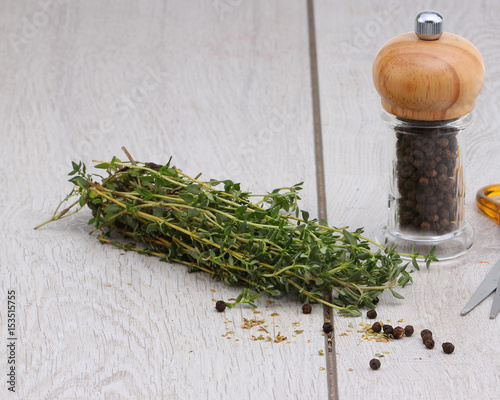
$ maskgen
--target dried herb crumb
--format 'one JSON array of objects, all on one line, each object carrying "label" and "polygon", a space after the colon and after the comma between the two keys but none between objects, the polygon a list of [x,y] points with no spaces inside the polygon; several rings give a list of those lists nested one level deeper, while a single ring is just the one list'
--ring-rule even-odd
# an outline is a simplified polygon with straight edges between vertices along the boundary
[{"label": "dried herb crumb", "polygon": [[281,336],[281,332],[278,332],[278,334],[275,339],[274,342],[276,343],[280,343],[288,339],[286,338],[288,337],[286,337],[282,335]]},{"label": "dried herb crumb", "polygon": [[226,308],[226,303],[224,301],[220,300],[216,302],[215,308],[216,308],[218,312],[224,312]]},{"label": "dried herb crumb", "polygon": [[261,325],[265,323],[265,321],[263,318],[262,320],[252,319],[243,318],[243,322],[240,323],[241,327],[244,329],[250,329],[256,326],[257,326]]},{"label": "dried herb crumb", "polygon": [[453,353],[455,347],[452,343],[448,342],[446,342],[442,344],[442,348],[444,352],[444,353],[449,354]]},{"label": "dried herb crumb", "polygon": [[371,359],[369,363],[371,369],[374,370],[378,370],[380,368],[381,364],[380,360],[373,358],[375,359]]}]

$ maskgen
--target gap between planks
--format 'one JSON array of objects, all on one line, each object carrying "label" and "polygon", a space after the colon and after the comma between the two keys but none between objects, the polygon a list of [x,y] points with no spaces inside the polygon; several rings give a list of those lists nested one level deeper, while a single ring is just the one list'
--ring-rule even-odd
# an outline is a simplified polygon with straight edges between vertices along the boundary
[{"label": "gap between planks", "polygon": [[[323,221],[327,222],[327,210],[322,140],[319,85],[316,43],[316,32],[314,16],[314,7],[313,0],[307,0],[308,29],[309,39],[309,50],[311,81],[311,89],[313,112],[313,124],[314,144],[318,208],[318,218],[320,222]],[[335,344],[333,339],[335,332],[335,327],[333,323],[332,312],[330,307],[324,305],[324,313],[325,321],[332,323],[334,330],[330,333],[326,335],[325,352],[327,359],[327,376],[329,399],[338,400],[338,395],[337,374]],[[326,293],[326,301],[331,302],[332,293]]]}]

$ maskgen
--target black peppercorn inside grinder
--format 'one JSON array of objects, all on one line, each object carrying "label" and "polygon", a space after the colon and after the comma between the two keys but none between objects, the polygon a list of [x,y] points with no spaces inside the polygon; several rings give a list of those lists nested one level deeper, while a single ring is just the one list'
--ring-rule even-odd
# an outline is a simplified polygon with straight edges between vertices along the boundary
[{"label": "black peppercorn inside grinder", "polygon": [[415,17],[415,31],[395,37],[383,46],[376,57],[373,67],[373,80],[384,110],[382,119],[391,129],[394,146],[390,175],[389,212],[388,224],[379,232],[377,239],[381,244],[396,245],[396,250],[401,253],[410,253],[414,250],[423,255],[429,254],[434,248],[434,255],[441,260],[454,258],[467,252],[474,244],[474,230],[464,217],[465,190],[463,164],[465,155],[464,140],[465,130],[471,123],[475,100],[482,88],[484,80],[484,65],[480,53],[468,40],[450,33],[443,33],[443,16],[435,11],[423,11]]}]

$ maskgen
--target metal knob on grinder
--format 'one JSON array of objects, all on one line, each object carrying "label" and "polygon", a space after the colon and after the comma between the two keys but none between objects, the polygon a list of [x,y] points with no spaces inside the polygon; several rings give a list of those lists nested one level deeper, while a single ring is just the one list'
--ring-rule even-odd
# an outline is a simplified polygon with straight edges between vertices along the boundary
[{"label": "metal knob on grinder", "polygon": [[417,36],[421,39],[430,41],[439,39],[443,31],[443,16],[439,12],[431,10],[426,10],[418,13],[415,19],[415,32]]}]

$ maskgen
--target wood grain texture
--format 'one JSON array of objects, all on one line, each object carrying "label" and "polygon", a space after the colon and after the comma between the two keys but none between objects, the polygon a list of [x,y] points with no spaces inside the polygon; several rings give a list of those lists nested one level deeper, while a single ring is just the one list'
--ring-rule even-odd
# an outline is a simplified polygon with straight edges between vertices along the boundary
[{"label": "wood grain texture", "polygon": [[[53,1],[44,8],[35,0],[20,2],[8,0],[0,3],[0,52],[0,116],[2,123],[1,169],[5,188],[0,195],[1,336],[6,338],[6,290],[15,289],[18,299],[17,397],[21,399],[108,399],[327,398],[326,358],[317,353],[326,347],[322,334],[323,310],[318,305],[310,316],[301,314],[300,304],[290,298],[266,305],[266,298],[259,299],[261,314],[244,307],[218,314],[211,299],[228,299],[239,294],[239,289],[227,287],[202,274],[187,274],[185,266],[168,264],[98,244],[96,238],[88,235],[88,211],[34,232],[33,227],[50,216],[60,199],[70,190],[67,173],[72,160],[110,159],[124,144],[137,160],[166,162],[172,154],[175,165],[192,174],[203,172],[205,178],[228,178],[242,182],[243,189],[261,193],[305,180],[302,206],[316,213],[312,111],[308,51],[306,2],[119,1]],[[263,318],[268,332],[240,328],[244,318]],[[251,340],[261,334],[274,338],[280,333],[289,339],[281,343]],[[7,370],[5,351],[1,351],[0,370],[3,375]],[[6,395],[6,384],[1,384],[0,398]]]},{"label": "wood grain texture", "polygon": [[[484,88],[476,102],[475,121],[466,134],[467,152],[465,156],[466,194],[466,217],[476,230],[476,243],[468,254],[454,261],[443,262],[414,273],[414,283],[398,291],[405,296],[405,300],[394,299],[390,294],[384,294],[377,309],[381,321],[391,320],[394,326],[412,324],[416,331],[416,336],[387,343],[360,341],[359,322],[374,322],[365,318],[335,318],[336,334],[336,344],[339,391],[339,399],[415,398],[432,399],[498,398],[500,388],[500,339],[496,333],[500,328],[500,319],[492,320],[488,318],[492,301],[490,297],[465,317],[458,314],[493,264],[500,256],[500,227],[478,211],[474,203],[475,192],[482,186],[500,182],[499,103],[499,37],[494,34],[500,27],[494,16],[500,12],[498,4],[490,0],[476,3],[442,1],[436,8],[445,16],[445,30],[469,39],[482,54],[486,71]],[[418,12],[429,7],[428,2],[416,1],[409,6],[401,1],[386,2],[368,1],[360,8],[358,3],[317,1],[316,16],[326,178],[328,198],[329,222],[337,225],[364,226],[367,237],[374,237],[379,228],[387,219],[386,213],[389,170],[385,166],[392,151],[390,133],[380,121],[380,98],[373,85],[371,71],[375,56],[384,43],[393,37],[413,29],[413,19]],[[429,350],[423,346],[418,334],[424,327],[433,330],[437,348]],[[372,371],[367,363],[377,353],[384,354],[379,371]],[[456,348],[453,354],[445,355],[439,346],[446,341],[454,342]]]},{"label": "wood grain texture", "polygon": [[430,41],[419,39],[413,31],[393,38],[381,48],[373,63],[373,83],[381,97],[382,107],[391,114],[406,118],[420,120],[445,120],[462,117],[474,110],[475,101],[483,86],[484,80],[484,64],[481,56],[476,47],[466,39],[445,31],[439,39]]}]

